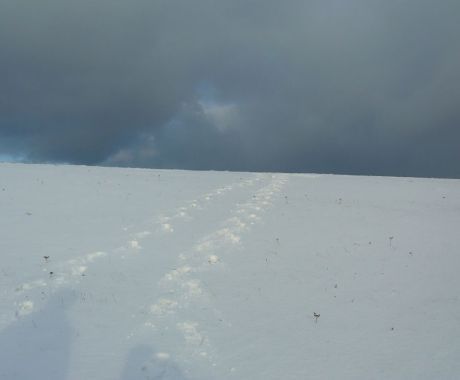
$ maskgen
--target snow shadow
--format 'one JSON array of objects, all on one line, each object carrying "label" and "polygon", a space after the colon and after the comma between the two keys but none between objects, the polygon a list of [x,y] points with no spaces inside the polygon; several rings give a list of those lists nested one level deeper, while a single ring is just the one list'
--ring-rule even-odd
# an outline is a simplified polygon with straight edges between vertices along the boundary
[{"label": "snow shadow", "polygon": [[17,380],[37,379],[58,380],[65,379],[68,375],[70,355],[73,331],[67,316],[67,309],[75,302],[75,297],[71,292],[64,290],[51,295],[46,304],[36,311],[37,306],[31,301],[26,300],[19,305],[16,311],[16,321],[0,332],[0,379]]},{"label": "snow shadow", "polygon": [[138,345],[129,352],[120,380],[187,380],[184,374],[174,362],[170,360],[169,355],[162,353],[156,353],[152,347],[148,345]]}]

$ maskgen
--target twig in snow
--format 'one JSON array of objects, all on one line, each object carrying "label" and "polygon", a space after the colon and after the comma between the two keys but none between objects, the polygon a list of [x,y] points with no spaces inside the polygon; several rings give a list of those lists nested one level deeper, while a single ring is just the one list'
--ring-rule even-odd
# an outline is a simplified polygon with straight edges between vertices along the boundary
[{"label": "twig in snow", "polygon": [[315,319],[315,323],[317,323],[317,321],[320,316],[320,314],[315,312],[313,314]]}]

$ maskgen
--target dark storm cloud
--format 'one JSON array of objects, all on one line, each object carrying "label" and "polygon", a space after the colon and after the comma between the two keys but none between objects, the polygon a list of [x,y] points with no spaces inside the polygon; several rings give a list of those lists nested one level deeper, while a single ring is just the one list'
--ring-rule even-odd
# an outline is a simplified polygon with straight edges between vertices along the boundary
[{"label": "dark storm cloud", "polygon": [[176,168],[301,171],[395,175],[460,177],[460,22],[460,3],[456,1],[407,0],[403,1],[335,0],[284,1],[258,0],[207,1],[97,0],[68,1],[64,0],[0,0],[0,154],[15,154],[33,161],[56,161],[80,163],[150,166]]}]

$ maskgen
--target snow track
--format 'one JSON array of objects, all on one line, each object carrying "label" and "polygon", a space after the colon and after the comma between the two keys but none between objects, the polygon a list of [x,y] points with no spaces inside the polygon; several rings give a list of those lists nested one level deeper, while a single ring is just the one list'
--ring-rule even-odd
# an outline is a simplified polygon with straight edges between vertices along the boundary
[{"label": "snow track", "polygon": [[[206,360],[213,366],[217,365],[216,361],[218,353],[214,349],[211,341],[206,332],[206,326],[201,320],[209,320],[207,316],[194,320],[186,319],[190,315],[200,316],[203,312],[212,314],[212,319],[224,321],[225,317],[219,310],[213,309],[209,301],[212,295],[200,279],[203,272],[225,268],[225,256],[230,254],[238,247],[253,225],[263,220],[263,215],[270,207],[287,181],[287,175],[270,175],[271,179],[270,183],[259,189],[245,203],[238,203],[231,212],[231,216],[220,223],[217,230],[197,240],[190,251],[184,252],[177,257],[176,268],[164,274],[158,283],[163,294],[149,308],[150,316],[143,325],[157,332],[172,331],[178,331],[183,337],[187,354]],[[137,334],[143,334],[142,330]]]},{"label": "snow track", "polygon": [[[151,216],[135,225],[123,228],[120,235],[125,236],[123,244],[117,247],[88,253],[60,262],[46,258],[42,264],[43,276],[17,285],[8,295],[15,295],[12,301],[15,314],[3,320],[3,325],[12,323],[16,319],[36,312],[44,302],[50,299],[61,289],[75,289],[70,293],[81,303],[107,302],[113,303],[111,312],[122,306],[128,306],[132,313],[127,322],[125,331],[120,330],[127,340],[135,340],[146,334],[146,328],[156,342],[159,336],[168,335],[185,349],[174,354],[184,360],[198,359],[211,366],[216,366],[217,355],[206,333],[206,327],[199,318],[192,320],[186,316],[200,313],[203,308],[221,321],[225,318],[206,303],[209,293],[198,277],[200,273],[225,266],[224,255],[241,245],[241,240],[250,230],[253,225],[259,222],[287,180],[285,175],[254,174],[226,185],[221,185],[160,214]],[[156,274],[151,278],[161,278],[151,283],[147,274],[155,252],[163,251],[174,244],[175,248],[182,247],[179,254],[167,254],[168,262],[172,262],[175,268],[167,271],[162,275]],[[158,289],[159,295],[153,303],[148,304],[148,292],[143,305],[117,298],[119,294],[136,292],[139,281],[125,281],[131,277],[143,278],[143,287]],[[110,287],[110,300],[87,289],[95,288],[91,283],[100,281],[94,279],[93,273],[97,273],[98,278],[118,278],[117,284]],[[209,233],[209,222],[219,228]],[[181,237],[181,244],[174,243],[177,234]],[[226,197],[230,197],[235,206],[230,207]],[[185,233],[193,226],[193,236]],[[199,220],[203,214],[206,218],[206,224]],[[130,323],[137,327],[128,329]],[[34,303],[32,299],[41,300]],[[125,312],[121,308],[118,313]]]},{"label": "snow track", "polygon": [[[52,262],[46,259],[42,269],[44,276],[31,281],[18,284],[10,294],[16,293],[20,298],[29,296],[24,294],[38,288],[49,288],[54,289],[74,283],[78,283],[95,261],[104,258],[116,256],[123,258],[127,255],[135,254],[142,250],[142,243],[146,238],[155,239],[162,238],[162,235],[172,233],[176,224],[182,224],[190,222],[199,217],[200,212],[204,211],[213,206],[213,202],[224,201],[226,196],[234,190],[248,190],[262,180],[263,175],[257,174],[251,178],[218,187],[194,199],[187,201],[181,206],[175,208],[166,214],[154,215],[137,226],[125,227],[121,233],[127,235],[125,244],[121,246],[103,251],[95,251],[61,262]],[[136,232],[128,232],[132,229]]]}]

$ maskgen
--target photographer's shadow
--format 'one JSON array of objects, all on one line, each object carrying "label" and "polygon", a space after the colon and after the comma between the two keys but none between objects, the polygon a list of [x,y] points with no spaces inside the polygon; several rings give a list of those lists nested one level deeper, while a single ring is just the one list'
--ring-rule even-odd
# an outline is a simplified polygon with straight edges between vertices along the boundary
[{"label": "photographer's shadow", "polygon": [[[73,330],[67,316],[67,309],[74,303],[75,297],[71,292],[63,290],[51,296],[45,306],[38,311],[34,311],[35,305],[30,301],[25,301],[22,308],[16,312],[16,321],[0,332],[0,379],[19,380],[39,379],[54,380],[61,380],[66,378],[68,374],[72,335]],[[29,314],[25,315],[28,310]]]},{"label": "photographer's shadow", "polygon": [[154,349],[150,346],[146,345],[139,345],[131,350],[127,358],[120,380],[188,380],[183,373],[175,363],[171,361],[168,355],[155,353]]}]

